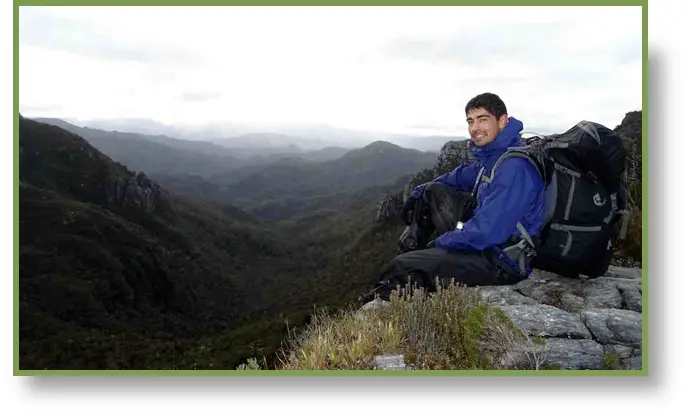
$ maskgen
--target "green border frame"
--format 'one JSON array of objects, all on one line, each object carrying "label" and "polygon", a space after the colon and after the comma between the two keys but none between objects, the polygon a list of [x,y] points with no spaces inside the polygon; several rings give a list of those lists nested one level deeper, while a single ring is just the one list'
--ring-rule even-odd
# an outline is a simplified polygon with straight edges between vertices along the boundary
[{"label": "green border frame", "polygon": [[[267,0],[99,0],[13,0],[13,23],[14,27],[13,48],[13,92],[14,98],[13,111],[14,131],[13,162],[14,183],[13,192],[14,283],[13,288],[14,315],[13,376],[181,376],[417,376],[622,376],[648,376],[649,350],[648,231],[648,109],[648,0],[428,0]],[[19,269],[19,133],[19,6],[113,6],[260,6],[413,6],[637,6],[642,8],[642,172],[642,370],[504,370],[484,371],[478,370],[406,371],[350,370],[317,371],[313,370],[295,371],[270,370],[248,371],[223,370],[19,370],[19,299],[18,295]]]}]

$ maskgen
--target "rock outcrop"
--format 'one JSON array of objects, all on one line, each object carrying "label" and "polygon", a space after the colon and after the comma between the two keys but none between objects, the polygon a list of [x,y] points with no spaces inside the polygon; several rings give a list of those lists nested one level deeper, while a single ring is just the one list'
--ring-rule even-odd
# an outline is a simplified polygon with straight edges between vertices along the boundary
[{"label": "rock outcrop", "polygon": [[[642,290],[641,269],[611,266],[606,276],[593,279],[583,278],[579,279],[565,278],[548,272],[535,270],[530,278],[515,285],[480,287],[485,302],[499,308],[521,329],[532,339],[533,345],[530,351],[515,351],[510,353],[503,362],[504,369],[533,368],[536,357],[539,369],[593,370],[608,369],[641,369],[642,346]],[[400,359],[397,355],[391,357],[383,356],[375,358],[380,369],[406,369],[400,363]],[[388,368],[384,364],[394,364]]]},{"label": "rock outcrop", "polygon": [[168,193],[164,190],[156,183],[151,180],[142,172],[139,172],[135,175],[113,175],[108,178],[105,184],[105,207],[110,209],[127,208],[132,208],[144,213],[149,214],[153,213],[156,209],[160,209],[165,206],[169,198]]},{"label": "rock outcrop", "polygon": [[421,184],[429,182],[439,175],[443,174],[450,171],[460,164],[473,162],[474,158],[469,149],[469,140],[462,140],[460,141],[448,141],[441,149],[435,164],[432,169],[424,169],[409,178],[408,182],[403,190],[398,190],[394,193],[387,193],[383,200],[378,202],[376,214],[376,221],[386,221],[391,220],[395,221],[400,213],[406,199],[414,187]]},{"label": "rock outcrop", "polygon": [[459,165],[465,163],[471,163],[475,160],[469,148],[470,140],[462,140],[460,141],[449,141],[442,147],[435,166],[434,169],[437,172],[445,172],[450,171]]},{"label": "rock outcrop", "polygon": [[19,125],[19,163],[22,168],[19,173],[20,181],[71,197],[78,201],[97,205],[119,214],[149,215],[156,211],[159,215],[168,210],[170,195],[142,172],[132,172],[125,166],[112,160],[100,152],[80,136],[56,126],[38,122],[21,117]]}]

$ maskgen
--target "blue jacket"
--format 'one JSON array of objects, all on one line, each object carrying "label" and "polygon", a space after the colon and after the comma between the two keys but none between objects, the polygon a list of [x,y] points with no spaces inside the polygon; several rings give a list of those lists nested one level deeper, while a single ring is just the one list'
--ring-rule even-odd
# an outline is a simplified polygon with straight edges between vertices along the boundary
[{"label": "blue jacket", "polygon": [[[503,259],[517,271],[519,267],[504,255],[497,245],[503,244],[512,236],[521,237],[515,226],[520,221],[532,237],[540,235],[545,209],[545,185],[536,168],[523,158],[507,158],[502,161],[496,170],[494,180],[490,183],[481,182],[477,194],[477,207],[472,218],[464,224],[464,229],[446,232],[435,240],[436,247],[452,250],[477,250],[492,249]],[[514,118],[510,117],[506,126],[494,141],[480,148],[471,143],[469,147],[477,162],[458,166],[452,171],[433,180],[450,186],[457,190],[471,192],[481,166],[485,166],[484,175],[490,175],[490,171],[496,161],[509,147],[520,146],[520,133],[523,128],[522,122]],[[414,189],[411,197],[418,197],[424,188],[422,184]],[[532,269],[527,266],[527,274]]]}]

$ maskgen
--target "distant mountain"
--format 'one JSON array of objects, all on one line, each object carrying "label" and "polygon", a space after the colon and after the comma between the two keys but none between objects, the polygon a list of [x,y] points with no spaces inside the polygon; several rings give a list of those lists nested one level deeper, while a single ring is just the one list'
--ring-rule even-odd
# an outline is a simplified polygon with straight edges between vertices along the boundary
[{"label": "distant mountain", "polygon": [[231,156],[232,151],[215,144],[174,139],[163,136],[151,136],[134,133],[110,132],[77,126],[58,119],[36,119],[36,121],[58,126],[70,132],[80,135],[100,151],[131,169],[143,171],[152,176],[159,174],[177,174],[184,175],[188,174],[206,177],[243,166],[246,162]]},{"label": "distant mountain", "polygon": [[343,168],[351,168],[352,165],[360,165],[366,167],[371,167],[375,166],[375,170],[385,170],[406,169],[405,165],[409,164],[425,166],[432,165],[437,155],[437,152],[422,152],[415,149],[408,149],[392,143],[384,141],[375,141],[362,148],[349,151],[339,159],[332,163]]},{"label": "distant mountain", "polygon": [[139,118],[127,118],[125,119],[98,119],[80,120],[77,124],[95,129],[110,131],[129,132],[147,135],[164,135],[164,136],[187,139],[185,130],[178,127],[165,124],[154,120]]},{"label": "distant mountain", "polygon": [[229,149],[223,146],[211,142],[179,139],[163,135],[147,135],[131,133],[118,132],[116,133],[127,135],[138,136],[146,140],[158,143],[178,149],[215,156],[228,156],[236,158],[238,156],[233,149]]},{"label": "distant mountain", "polygon": [[[135,131],[111,129],[97,129],[87,126],[78,126],[60,119],[52,118],[35,118],[34,120],[41,122],[58,126],[73,133],[90,136],[106,137],[110,139],[127,139],[131,140],[144,139],[148,141],[165,145],[173,148],[211,155],[232,156],[233,150],[224,147],[214,143],[206,141],[190,140],[179,139],[155,132],[147,133]],[[147,131],[149,129],[141,129]]]},{"label": "distant mountain", "polygon": [[410,136],[398,136],[389,140],[400,146],[424,151],[439,152],[443,146],[449,142],[454,142],[468,139],[467,137],[459,136],[424,136],[420,137]]},{"label": "distant mountain", "polygon": [[284,149],[275,148],[263,150],[251,150],[253,155],[250,160],[254,166],[264,166],[268,164],[295,163],[306,163],[331,161],[339,158],[353,149],[352,148],[330,147],[312,151],[302,149],[296,146],[292,146]]},{"label": "distant mountain", "polygon": [[305,153],[298,156],[300,158],[306,161],[313,162],[323,162],[337,159],[343,156],[352,149],[348,148],[330,146],[322,149]]},{"label": "distant mountain", "polygon": [[457,136],[434,136],[405,134],[334,127],[326,124],[309,123],[299,123],[295,124],[222,122],[192,125],[177,124],[173,126],[147,119],[115,119],[111,120],[80,120],[79,125],[110,131],[133,132],[150,135],[164,135],[170,137],[215,143],[244,152],[243,157],[249,151],[256,148],[263,149],[269,148],[266,144],[270,143],[282,152],[290,145],[295,145],[305,151],[313,151],[328,147],[359,148],[376,141],[387,141],[406,148],[437,152],[448,141],[465,139]]},{"label": "distant mountain", "polygon": [[111,131],[113,130],[152,135],[164,135],[184,139],[209,141],[233,148],[248,150],[255,147],[262,148],[267,148],[264,141],[251,142],[252,136],[257,135],[256,139],[267,139],[277,142],[282,148],[286,144],[299,146],[305,150],[316,150],[330,146],[355,147],[362,146],[375,139],[371,137],[363,137],[355,131],[335,128],[325,125],[254,123],[241,123],[237,122],[197,124],[193,125],[186,124],[167,125],[153,120],[141,119],[93,119],[79,121],[80,125]]},{"label": "distant mountain", "polygon": [[[286,129],[290,134],[279,132],[268,133],[258,131],[237,136],[218,138],[213,137],[204,139],[232,149],[267,149],[297,153],[307,151],[312,151],[329,147],[340,148],[358,148],[377,141],[382,141],[392,143],[404,148],[433,152],[438,152],[442,146],[448,142],[467,139],[466,137],[454,136],[420,136],[378,132],[364,132],[353,130],[340,129],[320,127],[319,129]],[[314,131],[324,132],[320,135],[315,135]]]},{"label": "distant mountain", "polygon": [[276,133],[252,133],[234,137],[211,139],[211,141],[227,148],[238,149],[269,149],[275,152],[301,153],[303,150],[299,143],[304,141],[300,138]]},{"label": "distant mountain", "polygon": [[235,204],[264,219],[283,219],[300,213],[305,202],[315,199],[326,200],[327,196],[339,193],[360,190],[370,187],[388,184],[413,174],[425,168],[432,167],[436,161],[436,154],[403,148],[387,142],[378,141],[359,149],[349,151],[336,160],[320,163],[307,164],[291,161],[258,168],[251,168],[246,171],[212,177],[207,180],[217,186],[218,194],[211,198],[221,201]]},{"label": "distant mountain", "polygon": [[[133,169],[142,170],[155,178],[163,177],[168,178],[194,176],[207,177],[214,174],[228,173],[240,168],[251,166],[261,166],[282,161],[311,162],[322,162],[339,158],[351,148],[327,147],[317,150],[303,149],[297,145],[291,144],[301,139],[283,135],[271,134],[250,134],[235,138],[217,139],[217,143],[207,141],[179,139],[167,136],[118,131],[110,131],[78,126],[60,119],[50,118],[35,118],[36,121],[57,126],[82,136],[98,149],[117,161],[122,163]],[[152,124],[151,129],[158,125]],[[116,122],[112,126],[119,126]]]}]

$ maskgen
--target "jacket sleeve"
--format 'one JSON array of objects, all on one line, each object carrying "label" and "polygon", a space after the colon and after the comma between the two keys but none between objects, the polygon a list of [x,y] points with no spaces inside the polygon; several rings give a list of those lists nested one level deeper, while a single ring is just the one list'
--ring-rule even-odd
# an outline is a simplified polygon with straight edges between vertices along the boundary
[{"label": "jacket sleeve", "polygon": [[[439,176],[432,180],[432,182],[438,182],[450,186],[456,190],[461,191],[472,191],[479,169],[477,164],[473,163],[474,164],[462,164],[450,172]],[[424,188],[425,184],[415,187],[411,194],[412,199],[419,197]]]},{"label": "jacket sleeve", "polygon": [[454,250],[483,250],[492,246],[501,244],[508,240],[516,228],[517,222],[524,218],[530,208],[536,206],[532,203],[538,196],[544,184],[535,168],[525,160],[518,158],[508,158],[503,161],[496,171],[494,179],[485,190],[486,196],[470,220],[465,223],[463,229],[447,232],[436,239],[436,247]]}]

